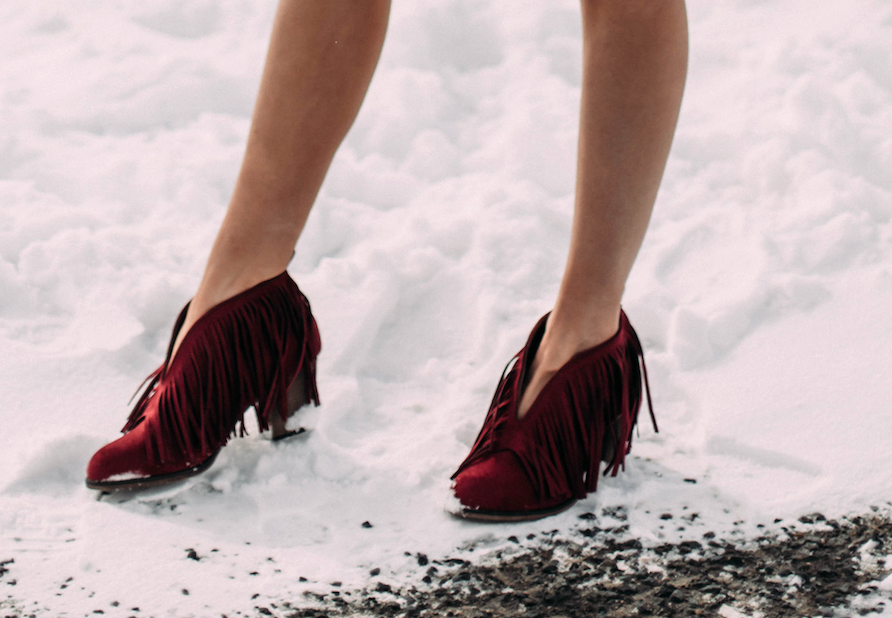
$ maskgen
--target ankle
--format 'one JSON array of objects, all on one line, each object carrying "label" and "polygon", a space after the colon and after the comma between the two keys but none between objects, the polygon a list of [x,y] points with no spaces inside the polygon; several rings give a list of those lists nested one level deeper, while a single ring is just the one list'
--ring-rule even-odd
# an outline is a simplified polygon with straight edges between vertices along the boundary
[{"label": "ankle", "polygon": [[608,315],[599,319],[576,320],[564,319],[557,309],[549,316],[544,334],[532,360],[525,378],[524,391],[518,407],[518,417],[523,419],[540,392],[552,377],[577,354],[601,344],[613,337],[619,329],[619,309],[614,316]]},{"label": "ankle", "polygon": [[537,367],[547,371],[556,371],[575,355],[603,343],[613,337],[619,329],[620,308],[609,310],[584,316],[560,311],[558,306],[549,317],[543,337],[536,355]]},{"label": "ankle", "polygon": [[281,273],[285,268],[273,272],[274,269],[251,269],[239,268],[234,265],[232,269],[220,268],[215,268],[209,263],[198,289],[189,304],[186,317],[172,349],[171,359],[175,356],[184,338],[193,325],[212,308],[248,289]]}]

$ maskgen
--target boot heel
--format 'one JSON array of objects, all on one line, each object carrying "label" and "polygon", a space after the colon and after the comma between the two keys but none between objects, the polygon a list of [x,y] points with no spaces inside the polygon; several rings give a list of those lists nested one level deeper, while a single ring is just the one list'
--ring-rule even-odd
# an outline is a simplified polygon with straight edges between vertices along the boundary
[{"label": "boot heel", "polygon": [[310,403],[310,399],[307,393],[307,385],[305,372],[301,371],[295,378],[288,390],[287,395],[287,404],[288,416],[283,419],[278,409],[273,411],[270,418],[271,438],[272,441],[279,441],[305,433],[306,429],[301,427],[296,430],[288,430],[286,427],[287,420],[292,416],[301,408]]}]

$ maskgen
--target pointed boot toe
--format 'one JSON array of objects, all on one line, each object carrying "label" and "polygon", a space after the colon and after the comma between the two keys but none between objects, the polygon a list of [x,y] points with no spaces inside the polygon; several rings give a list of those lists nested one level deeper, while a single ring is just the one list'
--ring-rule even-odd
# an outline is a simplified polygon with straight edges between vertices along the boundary
[{"label": "pointed boot toe", "polygon": [[146,448],[147,443],[142,424],[120,438],[106,445],[94,454],[87,466],[86,484],[88,488],[110,492],[120,490],[132,490],[167,484],[182,480],[206,470],[213,462],[219,450],[204,453],[177,461],[160,464],[152,461]]},{"label": "pointed boot toe", "polygon": [[467,519],[496,522],[527,521],[558,513],[570,507],[576,501],[570,494],[542,500],[538,498],[531,482],[516,456],[509,451],[501,451],[464,469],[454,477],[452,490],[462,507],[454,515]]}]

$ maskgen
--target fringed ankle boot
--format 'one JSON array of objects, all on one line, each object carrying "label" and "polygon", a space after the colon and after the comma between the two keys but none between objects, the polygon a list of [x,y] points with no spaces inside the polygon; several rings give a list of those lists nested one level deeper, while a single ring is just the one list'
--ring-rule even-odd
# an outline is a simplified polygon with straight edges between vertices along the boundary
[{"label": "fringed ankle boot", "polygon": [[[452,514],[471,520],[497,522],[534,520],[561,512],[596,489],[601,461],[608,463],[604,473],[616,475],[631,448],[632,434],[642,402],[642,383],[650,406],[651,402],[641,343],[623,311],[618,332],[608,341],[575,355],[550,379],[523,418],[518,420],[517,413],[527,372],[542,339],[548,314],[537,323],[524,347],[506,367],[479,435],[469,455],[453,476],[453,492],[461,505]],[[651,418],[657,430],[652,408]]]},{"label": "fringed ankle boot", "polygon": [[164,364],[146,379],[147,383],[123,430],[124,436],[100,449],[88,463],[86,484],[89,488],[107,491],[138,489],[175,482],[206,470],[232,434],[245,435],[244,412],[253,405],[261,431],[273,427],[273,438],[284,437],[284,421],[303,404],[319,402],[315,378],[316,359],[322,344],[308,301],[286,271],[213,307],[190,328],[171,362],[172,349],[186,316],[188,305],[182,310],[175,325]]}]

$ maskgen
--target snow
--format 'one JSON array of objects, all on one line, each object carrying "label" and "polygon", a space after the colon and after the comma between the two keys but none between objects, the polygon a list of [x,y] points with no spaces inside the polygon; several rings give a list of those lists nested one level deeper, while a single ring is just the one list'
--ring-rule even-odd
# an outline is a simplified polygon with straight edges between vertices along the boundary
[{"label": "snow", "polygon": [[750,618],[750,617],[742,613],[727,605],[722,605],[718,611],[718,615],[722,618]]},{"label": "snow", "polygon": [[1,600],[45,616],[120,615],[180,616],[246,613],[270,598],[300,602],[302,592],[363,583],[374,566],[386,581],[417,578],[417,552],[439,557],[473,546],[480,555],[504,545],[509,535],[573,530],[581,513],[622,506],[629,510],[630,533],[648,543],[703,534],[755,534],[755,526],[816,511],[831,517],[887,505],[892,484],[892,383],[885,374],[892,363],[892,48],[892,6],[876,0],[689,1],[692,59],[681,119],[650,230],[626,290],[625,308],[645,345],[660,434],[643,421],[627,470],[561,516],[530,524],[483,527],[447,516],[448,477],[473,442],[502,368],[555,297],[568,242],[573,187],[581,44],[577,3],[570,0],[417,0],[395,3],[383,57],[365,105],[333,164],[289,270],[312,303],[324,339],[318,378],[323,405],[300,418],[312,431],[284,443],[272,443],[256,432],[225,447],[210,471],[182,485],[100,500],[83,486],[85,462],[124,425],[130,393],[162,359],[175,315],[194,291],[238,170],[273,13],[274,2],[179,0],[60,3],[0,3],[0,390],[5,430],[0,435],[0,560],[14,559]]}]

